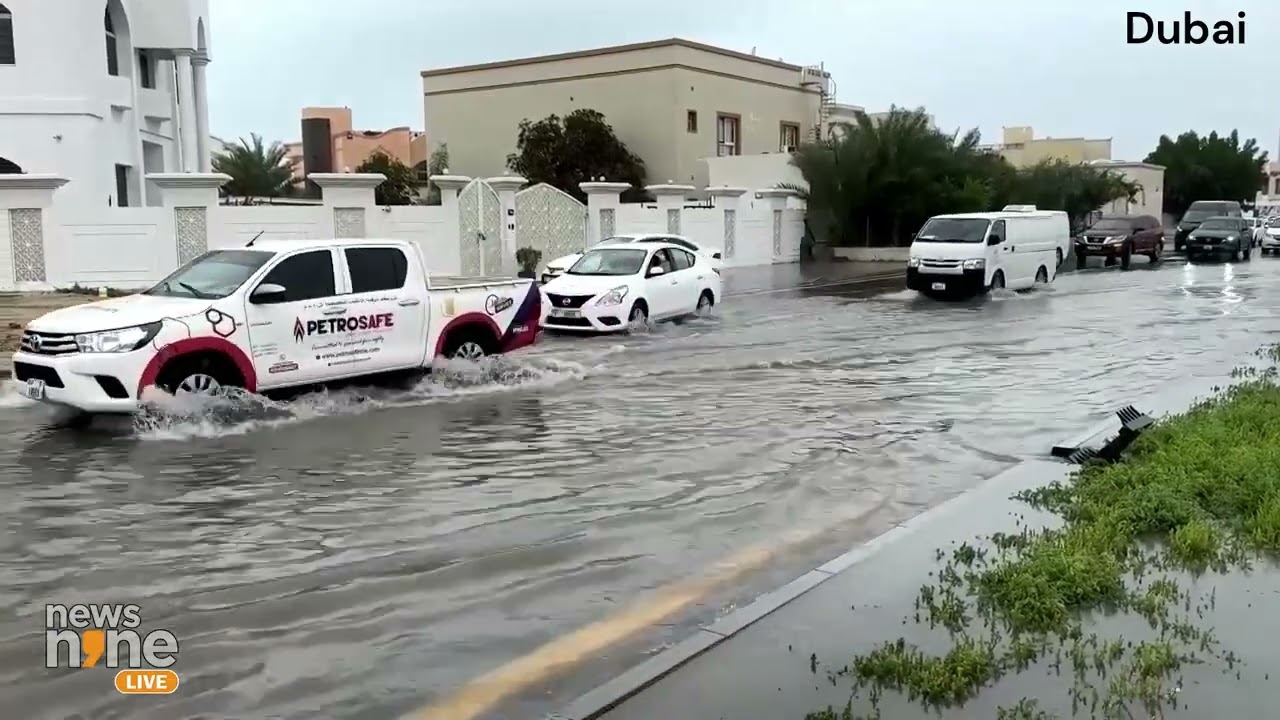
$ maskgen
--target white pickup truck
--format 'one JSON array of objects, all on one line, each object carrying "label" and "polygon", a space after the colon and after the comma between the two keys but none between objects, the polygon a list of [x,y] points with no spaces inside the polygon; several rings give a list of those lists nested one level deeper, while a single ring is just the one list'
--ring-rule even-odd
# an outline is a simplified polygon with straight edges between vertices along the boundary
[{"label": "white pickup truck", "polygon": [[137,411],[143,389],[153,385],[172,393],[211,393],[226,385],[260,393],[401,371],[428,370],[437,356],[473,359],[533,344],[540,330],[541,294],[532,279],[430,277],[417,245],[401,240],[264,240],[243,248],[210,251],[186,264],[153,287],[139,294],[55,310],[28,323],[13,359],[14,377],[26,397],[91,413],[127,413]]}]

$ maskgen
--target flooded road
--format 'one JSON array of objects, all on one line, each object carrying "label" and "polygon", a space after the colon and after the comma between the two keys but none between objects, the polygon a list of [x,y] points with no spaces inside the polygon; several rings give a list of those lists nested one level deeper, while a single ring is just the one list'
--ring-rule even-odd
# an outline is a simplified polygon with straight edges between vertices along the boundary
[{"label": "flooded road", "polygon": [[[744,282],[714,317],[627,338],[549,338],[533,349],[478,367],[454,364],[408,391],[336,392],[211,416],[151,415],[138,423],[74,432],[49,428],[49,411],[5,394],[0,403],[0,705],[15,717],[179,717],[388,718],[444,699],[470,680],[619,609],[650,590],[697,575],[743,546],[771,543],[800,527],[821,538],[779,553],[734,584],[702,597],[625,649],[594,654],[584,669],[520,690],[484,717],[535,718],[561,700],[634,663],[653,645],[685,636],[692,624],[826,558],[833,546],[868,537],[970,487],[1167,383],[1231,366],[1280,331],[1280,260],[1256,257],[1251,263],[1087,271],[1062,275],[1048,291],[942,305],[904,291],[832,286],[776,293],[777,284]],[[134,602],[140,605],[143,627],[171,629],[180,640],[178,693],[139,699],[116,694],[106,669],[44,670],[44,603]]]}]

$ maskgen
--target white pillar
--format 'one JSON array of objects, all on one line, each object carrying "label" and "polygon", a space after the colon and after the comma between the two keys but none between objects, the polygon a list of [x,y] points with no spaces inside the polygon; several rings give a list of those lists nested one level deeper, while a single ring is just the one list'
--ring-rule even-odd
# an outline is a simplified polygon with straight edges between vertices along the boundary
[{"label": "white pillar", "polygon": [[757,190],[757,195],[764,199],[771,211],[771,253],[774,263],[786,262],[790,254],[789,249],[784,242],[784,235],[783,220],[788,198],[798,195],[795,191],[789,189],[775,188]]},{"label": "white pillar", "polygon": [[737,253],[737,231],[741,201],[742,196],[746,193],[746,188],[720,186],[707,188],[707,192],[713,198],[716,208],[721,210],[720,214],[720,248],[724,265],[731,265]]},{"label": "white pillar", "polygon": [[666,232],[675,235],[682,234],[682,220],[685,198],[697,190],[691,185],[659,184],[661,185],[649,185],[645,189],[656,198],[658,209],[665,218]]},{"label": "white pillar", "polygon": [[176,56],[179,106],[180,110],[179,131],[181,154],[181,165],[183,172],[193,173],[197,171],[198,163],[196,139],[196,104],[193,85],[192,55],[179,52]]},{"label": "white pillar", "polygon": [[163,269],[165,273],[221,245],[220,239],[211,244],[210,213],[219,204],[218,190],[231,177],[223,174],[167,173],[146,174],[145,179],[159,188],[164,207],[171,211],[168,221],[173,225],[162,229],[161,235],[174,238],[175,246],[172,255],[166,259]]},{"label": "white pillar", "polygon": [[432,261],[432,270],[439,274],[461,274],[462,245],[459,200],[459,192],[472,180],[469,176],[445,175],[433,175],[428,178],[440,191],[442,214],[445,219],[444,236],[453,241],[446,246],[450,250],[447,258]]},{"label": "white pillar", "polygon": [[332,232],[329,236],[335,238],[368,238],[369,213],[376,207],[375,188],[386,180],[386,176],[379,173],[311,173],[306,176],[321,188],[323,204],[332,210]]},{"label": "white pillar", "polygon": [[605,238],[616,234],[616,212],[621,203],[620,195],[632,186],[627,183],[602,181],[580,182],[579,187],[588,197],[588,216],[586,245],[589,246],[599,242]]},{"label": "white pillar", "polygon": [[0,289],[40,291],[51,290],[50,277],[65,273],[66,247],[56,247],[60,232],[51,209],[55,191],[67,183],[69,179],[54,175],[7,174],[0,176]]},{"label": "white pillar", "polygon": [[500,209],[500,235],[501,265],[499,271],[501,275],[515,276],[519,270],[516,260],[518,245],[518,238],[516,233],[515,200],[516,192],[528,182],[524,177],[514,176],[491,177],[485,181],[498,193]]},{"label": "white pillar", "polygon": [[198,164],[197,171],[201,173],[211,173],[211,159],[208,116],[208,100],[206,80],[206,67],[209,62],[208,56],[197,55],[192,58],[193,72],[193,89],[195,112],[196,144]]}]

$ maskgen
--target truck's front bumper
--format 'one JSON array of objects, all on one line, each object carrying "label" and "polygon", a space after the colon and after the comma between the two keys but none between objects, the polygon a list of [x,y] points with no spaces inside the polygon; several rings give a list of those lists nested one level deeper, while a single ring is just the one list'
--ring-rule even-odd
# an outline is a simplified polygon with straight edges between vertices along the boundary
[{"label": "truck's front bumper", "polygon": [[88,413],[132,413],[138,410],[138,384],[153,353],[149,346],[143,350],[124,353],[77,353],[66,355],[49,355],[18,351],[13,356],[13,378],[19,385],[19,391],[30,398],[51,404],[69,407]]},{"label": "truck's front bumper", "polygon": [[961,273],[938,273],[922,272],[919,268],[907,267],[907,288],[930,295],[960,296],[977,294],[986,291],[985,274],[984,269],[965,270]]}]

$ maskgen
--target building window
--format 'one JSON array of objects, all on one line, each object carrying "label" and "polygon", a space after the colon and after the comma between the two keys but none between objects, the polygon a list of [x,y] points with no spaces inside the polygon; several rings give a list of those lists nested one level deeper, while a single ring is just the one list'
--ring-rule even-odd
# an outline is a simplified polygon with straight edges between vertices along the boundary
[{"label": "building window", "polygon": [[698,133],[698,118],[697,111],[693,110],[688,110],[686,116],[686,128],[688,133]]},{"label": "building window", "polygon": [[156,89],[155,61],[147,50],[139,50],[137,54],[139,73],[140,87],[150,89]]},{"label": "building window", "polygon": [[108,74],[112,76],[119,76],[119,62],[117,50],[117,39],[109,9],[104,11],[105,36],[106,40],[107,68]]},{"label": "building window", "polygon": [[779,152],[793,152],[798,148],[800,136],[800,128],[799,124],[783,122],[780,127]]},{"label": "building window", "polygon": [[717,156],[721,157],[741,154],[740,137],[740,117],[721,113],[717,115]]},{"label": "building window", "polygon": [[15,65],[16,61],[12,15],[5,5],[0,4],[0,65]]},{"label": "building window", "polygon": [[129,166],[116,164],[115,169],[116,190],[117,200],[116,205],[119,207],[130,207],[128,190],[129,182]]}]

